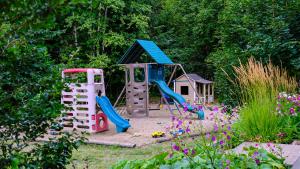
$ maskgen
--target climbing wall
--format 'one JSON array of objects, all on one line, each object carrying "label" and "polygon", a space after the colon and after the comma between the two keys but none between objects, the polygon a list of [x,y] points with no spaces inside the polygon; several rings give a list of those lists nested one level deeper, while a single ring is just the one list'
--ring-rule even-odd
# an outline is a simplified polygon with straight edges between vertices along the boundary
[{"label": "climbing wall", "polygon": [[148,97],[149,99],[148,92],[148,77],[147,64],[129,64],[131,65],[126,65],[126,72],[125,70],[126,76],[126,110],[128,114],[132,117],[144,117],[149,115],[148,112]]}]

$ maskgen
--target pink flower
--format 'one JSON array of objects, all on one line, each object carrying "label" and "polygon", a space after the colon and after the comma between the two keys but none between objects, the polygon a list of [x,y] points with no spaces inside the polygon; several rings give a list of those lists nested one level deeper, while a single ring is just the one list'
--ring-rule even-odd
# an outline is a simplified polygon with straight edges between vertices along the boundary
[{"label": "pink flower", "polygon": [[295,110],[292,106],[292,108],[290,108],[290,114],[293,115],[295,114]]},{"label": "pink flower", "polygon": [[206,133],[206,138],[209,139],[210,137],[210,133]]},{"label": "pink flower", "polygon": [[214,127],[214,131],[217,132],[218,131],[218,127],[215,123]]},{"label": "pink flower", "polygon": [[198,110],[202,110],[203,108],[202,104],[201,106],[200,104],[198,107]]},{"label": "pink flower", "polygon": [[220,109],[216,106],[214,106],[213,109],[214,112],[218,112],[219,110]]},{"label": "pink flower", "polygon": [[230,165],[230,160],[228,158],[226,161],[226,165],[230,166],[228,165]]},{"label": "pink flower", "polygon": [[180,147],[175,144],[172,146],[173,150],[178,151],[180,150]]}]

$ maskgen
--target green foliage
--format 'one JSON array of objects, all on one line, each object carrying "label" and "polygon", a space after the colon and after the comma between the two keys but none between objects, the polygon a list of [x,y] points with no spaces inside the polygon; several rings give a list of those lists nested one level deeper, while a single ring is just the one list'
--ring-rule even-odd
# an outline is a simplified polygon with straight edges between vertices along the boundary
[{"label": "green foliage", "polygon": [[[0,137],[0,164],[3,168],[10,167],[15,168],[22,167],[37,168],[45,166],[52,168],[62,168],[67,163],[73,148],[78,147],[77,143],[82,139],[76,137],[72,140],[70,136],[63,134],[62,138],[45,143],[33,143],[37,138],[42,136],[46,133],[48,129],[53,127],[56,123],[56,119],[60,114],[63,107],[60,103],[60,92],[63,87],[60,77],[60,72],[57,66],[53,66],[53,63],[50,58],[46,47],[30,44],[23,36],[16,38],[10,37],[13,25],[9,24],[2,24],[1,29],[0,44],[0,54],[2,58],[0,62],[0,77],[1,81],[0,88],[0,99],[1,103],[0,112],[0,126],[1,130]],[[46,155],[57,158],[53,160],[50,158],[45,159]],[[64,147],[57,149],[54,147]],[[58,130],[62,128],[55,128]]]},{"label": "green foliage", "polygon": [[115,169],[123,169],[127,168],[138,169],[161,169],[184,168],[224,168],[228,167],[233,168],[270,168],[283,169],[289,167],[284,165],[284,160],[271,153],[264,149],[260,148],[251,147],[249,148],[245,148],[243,154],[227,153],[221,153],[217,151],[214,155],[214,166],[209,162],[210,158],[205,151],[201,151],[196,154],[192,156],[186,155],[182,153],[178,152],[171,155],[173,156],[169,158],[168,153],[163,153],[155,156],[149,159],[143,160],[131,160],[133,161],[124,160],[117,163],[110,168]]},{"label": "green foliage", "polygon": [[232,73],[233,71],[231,66],[238,65],[239,59],[244,63],[248,58],[252,56],[266,63],[270,60],[275,64],[287,69],[292,75],[296,75],[299,79],[299,58],[300,54],[299,33],[299,13],[300,5],[299,1],[267,1],[255,0],[251,1],[245,0],[213,1],[209,0],[193,1],[183,1],[179,0],[173,1],[167,1],[153,0],[153,13],[151,19],[151,34],[170,55],[174,61],[185,65],[186,70],[196,72],[207,78],[215,81],[216,87],[216,95],[220,102],[233,105],[238,105],[237,99],[240,93],[236,90],[235,86],[228,81],[223,71],[224,70],[233,78]]},{"label": "green foliage", "polygon": [[[44,134],[53,123],[62,108],[59,102],[60,98],[60,92],[63,87],[60,78],[60,68],[75,67],[93,67],[105,69],[107,92],[110,98],[115,98],[121,92],[124,73],[115,64],[135,39],[150,39],[156,41],[170,56],[175,62],[182,63],[189,72],[193,71],[200,74],[206,78],[216,82],[216,95],[220,101],[227,104],[238,105],[241,94],[237,87],[228,81],[225,71],[230,77],[234,78],[232,66],[237,65],[239,58],[243,64],[251,55],[265,63],[270,60],[275,64],[287,69],[290,74],[295,75],[299,78],[300,61],[299,52],[300,2],[295,0],[290,1],[232,0],[223,1],[219,0],[152,0],[148,1],[126,0],[104,0],[100,1],[82,0],[60,0],[42,1],[30,0],[18,1],[1,1],[0,23],[0,81],[0,98],[1,104],[0,125],[1,131],[0,135],[1,151],[1,166],[11,165],[12,169],[25,163],[25,159],[33,163],[37,160],[24,151],[32,141]],[[68,153],[75,147],[76,139],[69,144],[67,135],[63,141],[53,142],[43,146],[31,145],[33,151],[41,150],[45,154],[49,150],[49,156],[53,153],[58,154],[62,159],[49,158],[49,166],[53,166],[51,161],[60,161],[62,166],[68,162],[69,154],[65,156],[61,154],[60,143],[66,144]],[[295,122],[289,121],[290,126],[295,126]],[[294,127],[285,130],[294,131]],[[54,151],[48,149],[54,145]]]},{"label": "green foliage", "polygon": [[[231,1],[226,1],[222,12],[220,13],[218,22],[219,26],[217,35],[220,39],[219,40],[221,48],[212,53],[209,57],[209,59],[213,60],[217,69],[222,68],[218,63],[228,63],[228,65],[237,65],[237,60],[240,58],[243,64],[246,60],[243,58],[248,58],[252,55],[265,63],[270,60],[275,64],[287,69],[291,73],[299,77],[299,70],[294,62],[299,59],[299,37],[297,40],[295,32],[291,31],[295,29],[292,21],[299,17],[296,12],[300,7],[300,3],[297,1],[249,1],[245,0],[239,1],[233,0]],[[233,84],[229,85],[223,81],[226,76],[217,70],[215,74],[216,82],[219,87],[216,91],[220,96],[221,101],[230,102],[232,97],[226,98],[227,92],[222,92],[227,90],[223,90],[229,88],[232,90],[235,88]],[[225,71],[230,73],[232,69],[230,67],[229,69],[225,69]],[[235,52],[229,52],[231,47]],[[230,62],[235,60],[235,63]]]}]

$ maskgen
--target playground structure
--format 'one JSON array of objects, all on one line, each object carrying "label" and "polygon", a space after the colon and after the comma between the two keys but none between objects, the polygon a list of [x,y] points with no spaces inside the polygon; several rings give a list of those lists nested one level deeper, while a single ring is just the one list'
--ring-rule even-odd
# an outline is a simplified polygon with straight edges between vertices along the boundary
[{"label": "playground structure", "polygon": [[[117,132],[123,132],[127,130],[130,126],[128,122],[118,115],[110,103],[108,99],[105,95],[104,75],[102,69],[82,68],[77,69],[65,69],[62,73],[62,77],[67,85],[67,90],[62,91],[62,96],[61,101],[68,109],[63,113],[63,117],[61,118],[61,122],[65,129],[75,129],[81,131],[85,131],[91,133],[101,132],[108,130],[108,117],[116,126]],[[97,106],[96,103],[100,105],[100,107]]]},{"label": "playground structure", "polygon": [[[62,96],[61,103],[70,108],[70,110],[66,110],[61,120],[63,126],[67,129],[74,129],[91,133],[101,132],[108,130],[108,119],[116,125],[116,130],[118,133],[127,131],[130,126],[129,121],[124,119],[117,111],[115,108],[123,94],[125,94],[126,100],[126,112],[131,117],[148,117],[150,109],[149,102],[149,88],[153,86],[157,86],[165,103],[167,104],[169,111],[173,114],[173,110],[170,106],[166,98],[167,97],[173,99],[178,112],[181,112],[180,108],[187,107],[187,110],[198,115],[198,119],[204,119],[204,114],[203,110],[197,110],[186,101],[184,97],[170,89],[169,86],[178,66],[183,71],[196,95],[200,98],[196,90],[192,87],[192,82],[187,75],[182,65],[173,63],[169,57],[152,41],[141,40],[137,40],[127,51],[123,56],[118,63],[125,67],[125,76],[126,82],[124,87],[113,107],[110,101],[105,95],[104,73],[102,69],[83,68],[71,69],[67,69],[62,72],[62,76],[70,89],[62,91]],[[166,84],[165,79],[165,71],[167,67],[173,67],[173,71],[169,80]],[[149,55],[152,62],[147,62]],[[146,64],[142,62],[146,60]]]},{"label": "playground structure", "polygon": [[214,102],[214,85],[212,81],[207,80],[203,78],[197,74],[187,74],[187,75],[192,82],[194,88],[197,90],[201,97],[200,98],[196,95],[195,91],[192,90],[192,86],[190,85],[188,80],[186,76],[182,75],[177,78],[173,81],[173,88],[174,92],[177,92],[181,94],[186,100],[193,101],[197,104],[203,104],[201,103],[208,104]]},{"label": "playground structure", "polygon": [[[149,88],[154,85],[157,86],[164,100],[168,107],[169,111],[173,114],[173,110],[170,106],[165,96],[167,96],[175,100],[175,105],[178,111],[181,111],[179,107],[187,107],[189,111],[193,112],[197,114],[199,119],[204,119],[204,112],[201,110],[195,110],[180,94],[176,93],[168,87],[178,67],[182,70],[187,79],[196,95],[200,98],[200,96],[195,88],[193,88],[192,81],[187,75],[182,65],[173,63],[169,57],[152,41],[142,40],[136,40],[136,42],[130,47],[119,61],[118,64],[125,67],[125,77],[126,81],[123,89],[114,105],[115,107],[119,101],[125,93],[126,99],[126,110],[128,114],[132,117],[145,117],[149,116],[149,112],[151,109],[149,105]],[[173,67],[173,71],[170,78],[166,84],[165,79],[165,69],[168,67]]]}]

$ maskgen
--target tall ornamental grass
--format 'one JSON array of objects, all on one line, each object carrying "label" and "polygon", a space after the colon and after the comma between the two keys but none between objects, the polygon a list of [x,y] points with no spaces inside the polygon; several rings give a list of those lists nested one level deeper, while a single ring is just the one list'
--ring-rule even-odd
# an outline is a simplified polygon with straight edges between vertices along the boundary
[{"label": "tall ornamental grass", "polygon": [[245,137],[247,139],[258,141],[269,141],[274,140],[276,136],[284,127],[281,119],[276,112],[276,98],[279,93],[284,91],[292,93],[296,90],[297,84],[295,79],[289,76],[285,70],[273,65],[270,61],[267,65],[264,65],[260,62],[255,60],[254,58],[250,58],[245,65],[240,64],[240,67],[234,67],[235,74],[237,79],[235,83],[240,87],[241,91],[241,101],[243,106],[240,112],[240,116],[241,118],[238,126],[241,132]]}]

